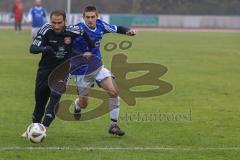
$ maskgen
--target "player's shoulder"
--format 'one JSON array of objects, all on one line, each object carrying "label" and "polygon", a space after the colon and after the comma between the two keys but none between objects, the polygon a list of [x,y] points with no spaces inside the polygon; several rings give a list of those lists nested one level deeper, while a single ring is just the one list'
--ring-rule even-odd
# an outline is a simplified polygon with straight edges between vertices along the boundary
[{"label": "player's shoulder", "polygon": [[52,25],[49,23],[45,23],[41,28],[38,33],[42,35],[45,35],[48,31],[52,31],[53,29]]},{"label": "player's shoulder", "polygon": [[100,19],[97,19],[96,24],[97,26],[105,28],[106,27],[110,25],[112,24],[108,24],[110,23],[104,21]]},{"label": "player's shoulder", "polygon": [[34,7],[31,8],[32,11],[37,11],[38,9],[38,8],[34,6]]},{"label": "player's shoulder", "polygon": [[83,30],[86,26],[84,22],[80,22],[76,24],[73,26],[78,26],[79,28],[79,29]]},{"label": "player's shoulder", "polygon": [[70,25],[66,26],[66,31],[70,31],[71,32],[80,30],[80,26],[78,25]]},{"label": "player's shoulder", "polygon": [[40,10],[45,11],[47,10],[43,7],[41,7]]},{"label": "player's shoulder", "polygon": [[81,26],[77,24],[78,25],[70,25],[66,26],[66,31],[74,34],[81,34],[82,32],[82,27]]},{"label": "player's shoulder", "polygon": [[97,19],[96,24],[97,28],[99,29],[103,29],[103,31],[105,27],[106,29],[107,23],[106,22],[100,19]]},{"label": "player's shoulder", "polygon": [[113,33],[117,32],[117,26],[115,25],[109,24],[109,23],[104,21],[100,19],[98,19],[96,23],[96,24],[98,28],[103,30],[103,31],[108,33],[109,32]]},{"label": "player's shoulder", "polygon": [[85,26],[85,23],[83,22],[78,22],[80,23],[76,24],[77,26],[81,27],[81,28]]},{"label": "player's shoulder", "polygon": [[97,26],[98,25],[105,25],[103,24],[107,22],[102,21],[104,20],[98,19],[96,21]]},{"label": "player's shoulder", "polygon": [[31,14],[34,10],[34,7],[33,7],[29,9],[29,11]]}]

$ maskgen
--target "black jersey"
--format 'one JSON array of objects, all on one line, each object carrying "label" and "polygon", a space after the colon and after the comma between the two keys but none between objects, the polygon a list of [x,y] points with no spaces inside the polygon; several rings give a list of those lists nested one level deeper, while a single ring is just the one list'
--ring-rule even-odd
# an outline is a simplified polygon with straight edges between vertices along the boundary
[{"label": "black jersey", "polygon": [[43,54],[39,63],[39,70],[46,70],[50,71],[54,69],[54,68],[62,63],[67,59],[71,57],[72,49],[72,43],[74,38],[79,35],[84,37],[88,42],[90,46],[90,48],[92,48],[91,44],[93,44],[87,34],[83,32],[83,30],[77,26],[66,26],[62,32],[60,33],[55,33],[51,25],[51,24],[48,23],[43,26],[42,26],[37,35],[33,41],[31,48],[37,48],[37,52],[35,50],[35,52],[30,49],[31,54],[32,53],[36,53],[42,52],[44,51],[44,47],[49,46],[53,49],[51,54]]}]

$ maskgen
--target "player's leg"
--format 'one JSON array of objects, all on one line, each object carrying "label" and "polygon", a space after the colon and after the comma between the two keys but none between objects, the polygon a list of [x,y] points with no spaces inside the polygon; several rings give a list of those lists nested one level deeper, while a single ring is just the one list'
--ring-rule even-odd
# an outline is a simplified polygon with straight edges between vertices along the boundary
[{"label": "player's leg", "polygon": [[121,130],[118,125],[119,113],[120,109],[119,107],[120,105],[119,90],[115,81],[112,77],[110,71],[105,68],[103,68],[96,77],[97,81],[100,81],[100,84],[103,89],[107,92],[110,98],[109,99],[110,120],[110,124],[109,133],[111,134],[115,134],[121,136],[125,135],[124,131]]},{"label": "player's leg", "polygon": [[17,31],[17,22],[15,20],[14,26],[14,30]]},{"label": "player's leg", "polygon": [[45,111],[45,107],[49,98],[50,94],[50,90],[48,86],[48,75],[47,73],[43,73],[43,74],[38,72],[36,80],[35,91],[35,107],[32,116],[32,122],[35,123],[41,123],[41,121]]},{"label": "player's leg", "polygon": [[15,29],[16,27],[16,31],[20,31],[20,24],[19,20],[17,20],[15,25],[16,25]]},{"label": "player's leg", "polygon": [[22,26],[21,21],[18,23],[19,31],[23,30],[22,29]]},{"label": "player's leg", "polygon": [[47,105],[44,117],[42,124],[47,128],[49,127],[52,122],[55,118],[56,111],[58,107],[61,96],[62,95],[55,92],[51,92],[50,97],[50,99],[48,105]]},{"label": "player's leg", "polygon": [[[40,74],[38,73],[37,75],[35,87],[35,106],[34,110],[32,114],[32,123],[41,123],[42,118],[44,114],[45,108],[46,105],[49,98],[50,92],[50,90],[48,86],[48,82],[47,80],[48,74]],[[21,136],[21,137],[26,138],[27,136],[27,132],[24,132]]]},{"label": "player's leg", "polygon": [[89,88],[94,82],[92,78],[86,77],[82,75],[78,75],[76,76],[76,80],[75,82],[77,87],[78,97],[75,101],[74,104],[74,113],[76,114],[80,114],[81,110],[81,109],[85,109],[88,105],[88,98]]},{"label": "player's leg", "polygon": [[118,93],[118,89],[116,84],[112,78],[113,77],[106,77],[106,78],[102,80],[100,84],[103,89],[107,92],[110,97],[109,100],[109,107],[110,113],[111,123],[115,123],[116,124],[118,120],[119,114],[119,109],[120,103]]},{"label": "player's leg", "polygon": [[114,98],[118,97],[119,93],[119,90],[117,85],[115,81],[112,76],[111,76],[104,78],[100,83],[101,87],[107,92],[110,98]]},{"label": "player's leg", "polygon": [[75,101],[75,105],[77,105],[79,109],[82,108],[83,109],[87,108],[88,104],[88,95],[84,95],[86,96],[79,96]]},{"label": "player's leg", "polygon": [[76,119],[80,119],[81,117],[81,110],[86,108],[88,104],[88,97],[87,95],[85,96],[80,96],[75,100],[74,105],[74,116]]}]

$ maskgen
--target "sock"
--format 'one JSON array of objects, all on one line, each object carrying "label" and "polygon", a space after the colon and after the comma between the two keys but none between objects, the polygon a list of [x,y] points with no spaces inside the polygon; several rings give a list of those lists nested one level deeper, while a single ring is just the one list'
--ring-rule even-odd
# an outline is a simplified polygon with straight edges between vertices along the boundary
[{"label": "sock", "polygon": [[111,122],[110,121],[111,125],[113,125],[117,124],[119,115],[120,107],[119,109],[120,102],[120,98],[118,97],[114,98],[110,98],[109,101],[110,116]]},{"label": "sock", "polygon": [[79,110],[81,109],[79,101],[79,99],[78,97],[75,101],[75,107],[78,111]]},{"label": "sock", "polygon": [[44,117],[44,119],[42,123],[45,127],[46,128],[48,128],[54,119],[54,117],[50,114],[46,114]]},{"label": "sock", "polygon": [[118,124],[117,121],[114,120],[114,122],[111,118],[110,126],[116,126]]},{"label": "sock", "polygon": [[50,98],[49,102],[46,109],[45,114],[43,121],[43,123],[42,123],[45,127],[49,127],[53,120],[55,119],[56,111],[58,107],[59,102],[61,97],[62,96],[54,92],[52,92]]}]

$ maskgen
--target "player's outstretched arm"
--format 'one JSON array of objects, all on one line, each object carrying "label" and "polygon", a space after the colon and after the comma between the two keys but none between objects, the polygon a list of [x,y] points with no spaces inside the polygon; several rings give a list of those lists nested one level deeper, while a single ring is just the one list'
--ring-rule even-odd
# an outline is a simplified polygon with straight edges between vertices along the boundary
[{"label": "player's outstretched arm", "polygon": [[129,29],[129,30],[126,34],[126,35],[131,36],[137,35],[135,34],[137,33],[135,29]]},{"label": "player's outstretched arm", "polygon": [[117,33],[121,34],[125,34],[129,36],[133,36],[136,35],[136,30],[122,26],[117,26]]}]

